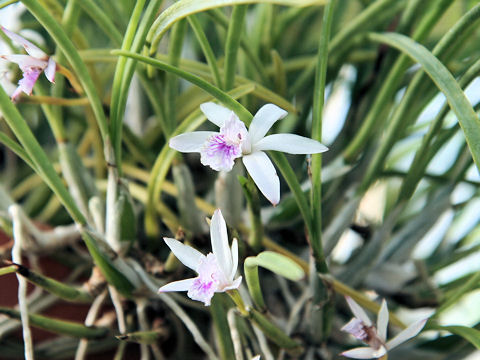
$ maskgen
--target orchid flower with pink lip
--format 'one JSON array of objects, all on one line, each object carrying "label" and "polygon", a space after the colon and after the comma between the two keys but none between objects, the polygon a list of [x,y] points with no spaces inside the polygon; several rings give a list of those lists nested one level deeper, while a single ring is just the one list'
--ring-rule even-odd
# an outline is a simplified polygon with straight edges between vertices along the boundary
[{"label": "orchid flower with pink lip", "polygon": [[328,148],[316,140],[292,134],[277,134],[265,136],[274,123],[287,115],[286,111],[273,104],[266,104],[256,113],[248,130],[245,125],[234,112],[222,106],[209,102],[200,105],[200,109],[211,122],[220,127],[220,132],[204,131],[199,131],[181,134],[172,138],[169,143],[170,147],[181,152],[197,152],[201,154],[201,163],[217,171],[230,171],[234,164],[234,160],[241,157],[248,172],[259,189],[272,204],[276,205],[280,199],[280,182],[273,164],[264,151],[270,150],[286,152],[292,154],[311,154],[320,153],[328,150]]},{"label": "orchid flower with pink lip", "polygon": [[184,291],[188,291],[187,294],[191,299],[204,302],[205,306],[209,306],[214,293],[237,289],[240,285],[242,278],[241,276],[234,280],[238,265],[238,244],[236,238],[233,239],[231,248],[229,248],[227,230],[226,224],[220,211],[218,208],[214,213],[211,220],[210,229],[212,252],[204,255],[195,249],[171,238],[164,238],[164,240],[176,257],[186,266],[197,272],[198,277],[172,282],[161,287],[158,292]]},{"label": "orchid flower with pink lip", "polygon": [[11,97],[12,100],[16,100],[22,91],[27,94],[31,95],[33,87],[41,73],[44,72],[47,79],[53,84],[57,66],[56,62],[39,48],[21,36],[10,31],[1,25],[1,30],[14,42],[22,45],[28,54],[29,55],[22,55],[18,54],[10,55],[0,55],[0,57],[8,61],[18,64],[23,74],[23,78],[18,81],[19,85]]},{"label": "orchid flower with pink lip", "polygon": [[387,305],[385,300],[383,300],[378,315],[376,328],[373,324],[363,309],[351,298],[346,296],[347,303],[355,316],[352,320],[342,327],[341,330],[349,333],[359,340],[367,344],[370,347],[362,347],[351,349],[340,354],[349,358],[364,359],[379,358],[385,355],[388,351],[414,337],[422,330],[426,323],[427,319],[420,320],[412,324],[402,331],[391,340],[386,341],[389,316]]}]

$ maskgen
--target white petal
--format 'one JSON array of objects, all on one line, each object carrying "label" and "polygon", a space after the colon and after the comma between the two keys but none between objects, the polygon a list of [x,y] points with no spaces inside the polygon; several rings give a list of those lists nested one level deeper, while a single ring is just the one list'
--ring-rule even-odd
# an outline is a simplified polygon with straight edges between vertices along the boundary
[{"label": "white petal", "polygon": [[220,290],[223,292],[230,290],[237,289],[240,285],[242,280],[242,276],[239,276],[239,277],[232,282],[232,283],[227,286],[224,287]]},{"label": "white petal", "polygon": [[284,152],[292,154],[314,154],[324,152],[328,150],[326,146],[315,140],[302,136],[291,134],[273,134],[275,135],[270,135],[263,138],[253,145],[253,151],[260,150],[272,150]]},{"label": "white petal", "polygon": [[272,163],[266,154],[260,151],[254,152],[248,155],[243,156],[242,160],[248,172],[263,195],[274,205],[278,204],[280,197],[280,184],[278,176]]},{"label": "white petal", "polygon": [[387,305],[385,299],[383,299],[380,310],[379,311],[377,321],[377,333],[380,338],[383,342],[385,342],[387,337],[387,328],[389,319],[389,315]]},{"label": "white petal", "polygon": [[381,346],[380,349],[376,350],[372,348],[368,347],[365,347],[355,348],[341,353],[341,355],[351,358],[364,359],[378,358],[384,355],[387,351],[385,347]]},{"label": "white petal", "polygon": [[163,292],[184,291],[188,291],[193,284],[195,278],[188,278],[190,279],[186,279],[172,282],[165,285],[161,287],[158,291],[159,292]]},{"label": "white petal", "polygon": [[47,79],[52,83],[56,82],[55,81],[56,63],[50,56],[47,66],[44,71],[44,72]]},{"label": "white petal", "polygon": [[372,324],[371,320],[369,318],[365,312],[351,297],[347,296],[346,295],[346,300],[355,317],[362,321],[366,326],[371,326]]},{"label": "white petal", "polygon": [[254,144],[264,137],[268,131],[276,121],[285,117],[288,113],[284,110],[277,106],[273,104],[266,104],[258,110],[253,119],[251,124],[249,128],[250,140],[252,144]]},{"label": "white petal", "polygon": [[32,43],[21,36],[8,30],[5,27],[1,26],[2,31],[14,42],[18,43],[24,47],[28,54],[38,59],[46,60],[49,57],[43,51]]},{"label": "white petal", "polygon": [[230,274],[230,276],[228,280],[233,280],[234,277],[236,273],[238,265],[238,242],[236,238],[233,238],[232,243],[231,249],[232,263],[232,270]]},{"label": "white petal", "polygon": [[423,328],[428,319],[424,319],[410,325],[396,336],[394,338],[387,342],[386,346],[389,350],[395,347],[411,338],[416,336]]},{"label": "white petal", "polygon": [[209,137],[219,133],[208,131],[198,131],[194,132],[190,132],[181,134],[170,139],[169,144],[170,147],[178,151],[186,153],[195,152],[199,152],[206,141]]},{"label": "white petal", "polygon": [[214,213],[211,220],[210,231],[212,247],[212,251],[215,256],[216,260],[226,279],[230,280],[229,276],[232,270],[232,255],[229,247],[227,229],[225,221],[219,208]]},{"label": "white petal", "polygon": [[186,266],[196,271],[201,259],[205,256],[195,249],[180,242],[174,239],[170,238],[164,238],[165,243],[166,243],[177,258]]},{"label": "white petal", "polygon": [[11,55],[1,55],[0,58],[2,58],[8,61],[18,64],[21,70],[24,71],[28,68],[33,67],[38,68],[43,70],[47,65],[47,62],[43,60],[40,60],[29,55],[26,55],[15,54]]},{"label": "white petal", "polygon": [[201,110],[207,118],[210,121],[219,127],[223,126],[226,120],[228,120],[231,116],[232,112],[231,110],[220,105],[216,104],[212,102],[208,102],[200,105]]}]

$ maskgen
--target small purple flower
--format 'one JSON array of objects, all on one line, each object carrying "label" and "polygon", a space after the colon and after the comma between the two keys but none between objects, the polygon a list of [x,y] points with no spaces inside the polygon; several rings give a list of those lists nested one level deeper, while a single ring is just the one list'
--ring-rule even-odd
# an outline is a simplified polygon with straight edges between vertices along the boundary
[{"label": "small purple flower", "polygon": [[164,240],[176,257],[186,266],[197,272],[198,277],[172,282],[159,288],[159,292],[182,291],[187,291],[187,294],[191,299],[203,302],[207,306],[211,304],[211,299],[216,292],[224,292],[228,290],[237,289],[240,285],[242,278],[241,276],[234,280],[238,265],[238,244],[236,239],[233,239],[231,249],[228,245],[228,238],[226,224],[223,218],[220,210],[216,210],[211,220],[210,233],[211,233],[212,253],[208,253],[206,256],[193,248],[171,238],[164,238]]},{"label": "small purple flower", "polygon": [[241,157],[248,172],[259,189],[272,204],[276,205],[280,199],[280,183],[275,168],[265,152],[269,150],[280,151],[293,154],[309,154],[320,153],[328,150],[328,148],[315,140],[292,134],[282,134],[266,135],[275,122],[283,118],[287,115],[286,111],[273,104],[266,104],[256,113],[248,130],[233,111],[211,102],[200,105],[200,109],[211,122],[220,127],[220,132],[201,131],[186,133],[173,137],[169,143],[170,147],[180,152],[199,152],[201,156],[201,163],[217,171],[230,171],[234,164],[234,160]]},{"label": "small purple flower", "polygon": [[368,347],[362,347],[351,349],[340,354],[349,358],[364,359],[379,358],[385,355],[388,351],[415,336],[422,330],[427,320],[427,318],[414,323],[409,326],[388,342],[386,341],[389,316],[387,305],[385,300],[382,301],[377,320],[377,326],[375,327],[363,309],[351,298],[347,296],[346,299],[349,306],[355,316],[352,320],[342,327],[341,330],[349,333],[359,340],[368,345]]},{"label": "small purple flower", "polygon": [[10,31],[4,27],[0,26],[1,30],[14,42],[22,45],[28,54],[29,55],[0,55],[0,57],[8,61],[18,64],[23,74],[23,78],[19,80],[18,85],[19,85],[11,97],[12,101],[16,100],[22,91],[26,94],[31,95],[33,87],[41,73],[44,72],[47,79],[52,83],[54,82],[55,73],[57,69],[57,65],[53,59],[46,54],[39,48],[21,36]]},{"label": "small purple flower", "polygon": [[241,157],[243,152],[242,147],[247,139],[248,133],[244,123],[239,120],[233,112],[232,112],[230,117],[220,129],[220,133],[214,134],[207,138],[200,152],[202,164],[208,166],[217,171],[230,171],[233,167],[235,159]]}]

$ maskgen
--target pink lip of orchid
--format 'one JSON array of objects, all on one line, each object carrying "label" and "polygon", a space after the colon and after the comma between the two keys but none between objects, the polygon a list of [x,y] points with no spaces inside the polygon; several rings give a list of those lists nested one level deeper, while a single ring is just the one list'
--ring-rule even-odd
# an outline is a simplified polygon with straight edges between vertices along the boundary
[{"label": "pink lip of orchid", "polygon": [[28,54],[29,55],[21,55],[17,54],[13,55],[0,55],[0,57],[8,61],[18,64],[23,74],[23,78],[19,80],[19,85],[11,97],[12,101],[16,100],[22,91],[30,96],[31,94],[35,83],[42,71],[44,72],[47,79],[53,84],[57,66],[54,60],[46,54],[39,48],[19,35],[12,32],[1,25],[1,30],[14,42],[22,45]]},{"label": "pink lip of orchid", "polygon": [[259,189],[270,202],[274,205],[278,204],[280,197],[280,182],[273,164],[264,151],[269,150],[280,151],[292,154],[313,154],[328,151],[327,147],[315,140],[292,134],[277,134],[265,136],[274,123],[287,115],[286,111],[273,104],[266,104],[256,113],[248,130],[234,112],[222,106],[209,102],[199,106],[209,121],[220,127],[220,132],[201,131],[186,133],[173,137],[169,143],[170,147],[181,152],[199,152],[201,156],[201,163],[217,171],[230,171],[234,164],[234,160],[241,157],[247,170]]},{"label": "pink lip of orchid", "polygon": [[377,322],[377,326],[375,327],[363,309],[351,298],[346,296],[347,302],[355,317],[340,329],[349,333],[359,340],[367,344],[369,347],[362,347],[351,349],[340,354],[346,357],[360,359],[364,359],[379,358],[383,356],[390,350],[408,340],[416,336],[424,327],[427,319],[420,320],[412,324],[390,340],[386,342],[387,331],[389,316],[387,305],[384,299],[378,314]]},{"label": "pink lip of orchid", "polygon": [[208,253],[206,256],[195,249],[171,238],[164,238],[164,240],[176,257],[186,266],[197,272],[198,277],[172,282],[161,287],[158,292],[187,291],[187,294],[191,299],[203,302],[208,307],[215,292],[224,292],[228,290],[237,289],[240,285],[242,278],[241,276],[234,280],[238,265],[238,244],[236,238],[233,239],[231,249],[228,245],[228,238],[226,224],[220,210],[217,209],[212,217],[210,228],[212,248],[212,253]]}]

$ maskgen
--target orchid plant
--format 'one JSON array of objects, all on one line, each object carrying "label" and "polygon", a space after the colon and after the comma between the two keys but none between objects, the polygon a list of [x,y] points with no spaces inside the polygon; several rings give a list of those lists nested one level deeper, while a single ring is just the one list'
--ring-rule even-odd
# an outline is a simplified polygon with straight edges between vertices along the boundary
[{"label": "orchid plant", "polygon": [[[0,286],[0,356],[14,359],[57,358],[84,360],[107,350],[111,358],[166,359],[252,359],[417,358],[474,358],[480,346],[480,312],[477,305],[480,274],[473,263],[480,251],[478,211],[480,154],[479,87],[480,59],[480,2],[465,0],[412,1],[406,0],[120,0],[0,0],[0,74],[15,68],[15,86],[0,77],[9,90],[0,89]],[[52,318],[50,312],[64,315],[63,301],[81,303],[77,321]],[[402,317],[410,308],[424,314],[407,328]],[[30,329],[36,326],[59,335],[43,342]],[[425,331],[427,314],[432,314],[420,347],[413,338]],[[65,275],[47,268],[60,259]],[[387,297],[381,303],[364,295],[366,291]],[[344,297],[355,318],[345,319]],[[10,283],[12,274],[18,275],[19,292]],[[375,321],[368,311],[379,308]],[[26,280],[36,290],[26,292]]]},{"label": "orchid plant", "polygon": [[1,26],[1,30],[14,42],[21,45],[29,55],[14,54],[12,55],[0,55],[0,57],[8,61],[18,64],[23,74],[23,78],[19,80],[17,88],[11,96],[11,100],[15,101],[23,91],[28,95],[32,95],[33,88],[41,73],[44,72],[45,76],[51,83],[55,83],[55,73],[57,70],[57,65],[55,61],[39,48],[35,45],[21,36]]},{"label": "orchid plant", "polygon": [[238,265],[238,246],[237,239],[233,239],[231,247],[229,247],[226,223],[221,212],[218,208],[214,213],[211,219],[210,232],[212,251],[205,256],[197,250],[174,239],[170,238],[164,238],[164,241],[173,253],[184,265],[197,272],[198,277],[173,282],[160,287],[159,292],[183,291],[187,291],[187,294],[191,299],[203,302],[205,306],[209,306],[214,293],[236,289],[240,286],[242,279],[241,275],[234,280]]},{"label": "orchid plant", "polygon": [[234,160],[241,157],[246,169],[259,189],[268,200],[274,205],[278,204],[280,200],[280,182],[274,166],[264,151],[270,150],[296,154],[313,154],[325,152],[329,148],[315,140],[294,134],[280,134],[266,135],[275,122],[285,117],[288,112],[273,104],[267,104],[261,107],[255,115],[248,131],[245,125],[234,112],[220,105],[210,102],[201,104],[200,108],[208,120],[220,128],[220,132],[200,131],[186,133],[173,137],[169,142],[170,147],[183,153],[198,152],[201,156],[201,163],[217,171],[230,171],[234,165]]},{"label": "orchid plant", "polygon": [[360,359],[364,359],[379,358],[385,355],[389,351],[417,335],[423,328],[428,319],[423,319],[413,323],[390,340],[386,341],[387,335],[387,330],[389,319],[389,314],[386,301],[383,300],[378,314],[376,328],[372,323],[370,319],[362,308],[350,297],[346,295],[346,300],[355,317],[342,327],[342,330],[352,335],[357,339],[367,344],[369,347],[362,347],[351,349],[340,354],[346,357]]}]

